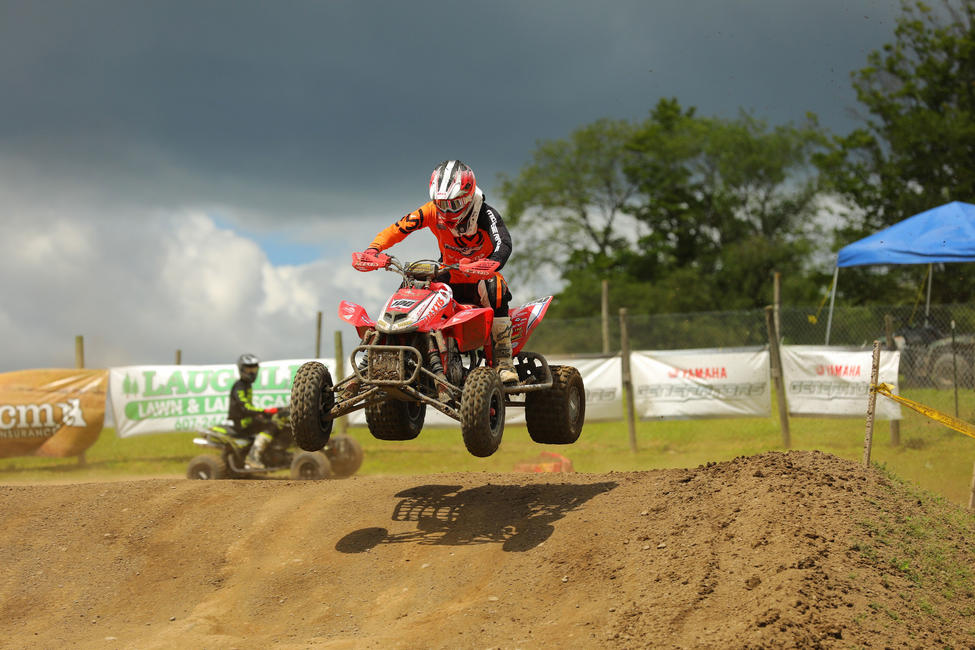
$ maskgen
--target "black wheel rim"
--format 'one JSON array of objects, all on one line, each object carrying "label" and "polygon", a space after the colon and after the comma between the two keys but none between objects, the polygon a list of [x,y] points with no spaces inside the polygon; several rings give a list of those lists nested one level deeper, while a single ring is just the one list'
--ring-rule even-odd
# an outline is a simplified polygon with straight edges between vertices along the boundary
[{"label": "black wheel rim", "polygon": [[503,421],[503,408],[502,394],[498,389],[492,392],[489,405],[489,425],[492,432],[496,435],[500,429],[500,426]]},{"label": "black wheel rim", "polygon": [[410,420],[414,421],[418,419],[420,415],[422,408],[422,402],[408,402],[407,405],[407,415]]},{"label": "black wheel rim", "polygon": [[567,402],[567,413],[570,424],[575,425],[578,421],[580,415],[582,399],[581,399],[579,389],[570,390]]},{"label": "black wheel rim", "polygon": [[312,479],[317,477],[317,468],[314,462],[310,461],[304,461],[299,467],[299,476],[303,479]]},{"label": "black wheel rim", "polygon": [[328,422],[327,415],[331,408],[327,396],[328,392],[332,389],[323,383],[318,398],[318,406],[319,426],[323,429],[327,427]]}]

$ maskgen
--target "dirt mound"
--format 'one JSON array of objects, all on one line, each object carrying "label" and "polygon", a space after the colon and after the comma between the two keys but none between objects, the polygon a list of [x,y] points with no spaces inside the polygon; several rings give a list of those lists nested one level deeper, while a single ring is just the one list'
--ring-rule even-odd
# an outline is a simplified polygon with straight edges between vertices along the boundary
[{"label": "dirt mound", "polygon": [[975,647],[973,518],[948,503],[920,495],[879,472],[818,452],[771,453],[685,470],[589,475],[458,474],[414,477],[363,477],[331,482],[154,480],[76,485],[0,487],[2,566],[0,573],[0,640],[13,647],[225,648],[548,647]]}]

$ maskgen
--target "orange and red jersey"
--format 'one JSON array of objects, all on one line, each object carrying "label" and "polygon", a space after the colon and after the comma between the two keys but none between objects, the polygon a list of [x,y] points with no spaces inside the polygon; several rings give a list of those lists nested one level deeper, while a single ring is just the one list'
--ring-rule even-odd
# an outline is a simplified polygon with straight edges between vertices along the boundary
[{"label": "orange and red jersey", "polygon": [[[403,217],[393,224],[378,233],[369,247],[381,251],[389,248],[402,240],[411,233],[423,228],[429,228],[436,237],[441,255],[441,261],[447,265],[457,263],[464,257],[473,261],[484,259],[495,261],[499,263],[498,271],[503,267],[511,253],[511,239],[507,229],[499,213],[485,202],[481,204],[476,227],[470,235],[459,235],[438,222],[435,205],[431,201]],[[470,277],[451,271],[451,283],[470,283],[477,282],[479,278]]]}]

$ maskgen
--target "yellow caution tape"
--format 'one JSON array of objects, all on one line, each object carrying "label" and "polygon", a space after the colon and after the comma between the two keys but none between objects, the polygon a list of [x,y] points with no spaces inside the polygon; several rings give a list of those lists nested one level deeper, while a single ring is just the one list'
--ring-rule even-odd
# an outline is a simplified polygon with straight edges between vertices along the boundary
[{"label": "yellow caution tape", "polygon": [[967,422],[940,412],[934,409],[904,397],[892,393],[892,387],[887,384],[883,383],[872,387],[874,391],[904,405],[913,410],[931,419],[939,422],[950,428],[975,439],[975,426]]}]

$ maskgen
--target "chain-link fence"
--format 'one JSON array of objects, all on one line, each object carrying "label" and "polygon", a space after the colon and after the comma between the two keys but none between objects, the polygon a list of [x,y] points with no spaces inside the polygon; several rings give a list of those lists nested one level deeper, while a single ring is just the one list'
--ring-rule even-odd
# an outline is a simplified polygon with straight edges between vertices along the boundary
[{"label": "chain-link fence", "polygon": [[[829,345],[871,348],[875,339],[886,341],[888,315],[896,347],[902,351],[900,370],[902,385],[947,388],[958,386],[975,387],[975,306],[967,304],[946,305],[892,306],[835,307],[831,321],[825,308],[781,307],[777,315],[781,341],[787,345],[824,345],[829,324]],[[626,324],[631,350],[655,350],[753,346],[768,344],[768,332],[765,310],[656,314],[627,314]],[[532,336],[531,349],[550,355],[616,354],[620,349],[621,318],[617,312],[604,321],[600,315],[586,318],[546,320]]]}]

